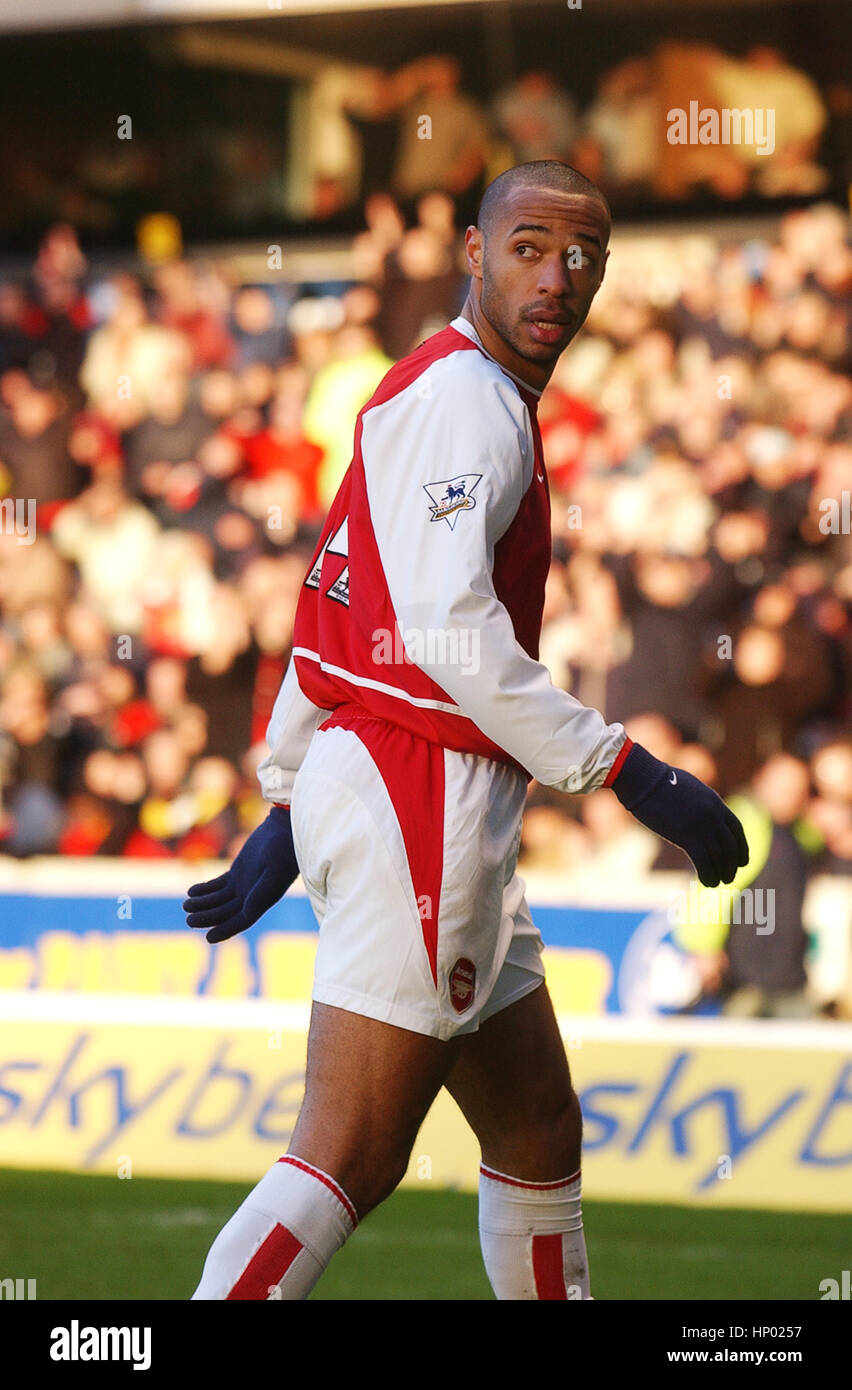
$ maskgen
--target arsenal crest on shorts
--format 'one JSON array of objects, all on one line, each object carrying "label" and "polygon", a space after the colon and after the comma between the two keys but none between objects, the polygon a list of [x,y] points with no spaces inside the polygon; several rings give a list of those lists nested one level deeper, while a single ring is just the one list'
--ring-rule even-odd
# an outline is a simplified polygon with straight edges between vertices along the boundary
[{"label": "arsenal crest on shorts", "polygon": [[460,958],[455,964],[449,976],[449,987],[450,999],[454,1010],[458,1013],[464,1012],[472,1002],[475,990],[476,970],[474,963],[467,958]]}]

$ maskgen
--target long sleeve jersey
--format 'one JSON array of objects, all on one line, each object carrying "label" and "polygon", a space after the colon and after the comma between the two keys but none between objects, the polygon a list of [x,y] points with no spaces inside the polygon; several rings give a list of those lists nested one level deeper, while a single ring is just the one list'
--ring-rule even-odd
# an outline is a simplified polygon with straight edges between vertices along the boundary
[{"label": "long sleeve jersey", "polygon": [[460,317],[393,366],[357,417],[352,461],[331,507],[297,603],[291,659],[267,731],[269,753],[257,770],[266,799],[287,802],[296,772],[318,725],[334,710],[349,704],[444,746],[514,764],[539,781],[567,792],[588,792],[602,785],[626,738],[625,731],[556,686],[538,656],[545,588],[551,557],[550,502],[536,413],[539,393],[503,368],[486,351],[470,322]]}]

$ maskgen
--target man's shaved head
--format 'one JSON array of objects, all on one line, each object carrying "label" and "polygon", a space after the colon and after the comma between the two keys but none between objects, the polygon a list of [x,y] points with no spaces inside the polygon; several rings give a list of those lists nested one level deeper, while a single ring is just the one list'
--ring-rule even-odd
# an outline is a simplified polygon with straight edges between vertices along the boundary
[{"label": "man's shaved head", "polygon": [[546,188],[569,195],[589,197],[598,201],[606,211],[606,224],[608,229],[611,225],[611,212],[606,198],[593,182],[579,171],[560,161],[554,160],[537,160],[515,166],[496,177],[487,187],[480,202],[476,225],[486,237],[496,224],[505,204],[507,195],[521,187]]}]

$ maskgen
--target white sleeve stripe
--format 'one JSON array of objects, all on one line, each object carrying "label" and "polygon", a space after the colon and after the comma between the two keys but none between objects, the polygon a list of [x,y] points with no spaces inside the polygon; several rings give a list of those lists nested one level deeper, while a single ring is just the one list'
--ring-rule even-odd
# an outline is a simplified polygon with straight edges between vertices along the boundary
[{"label": "white sleeve stripe", "polygon": [[331,663],[322,661],[319,654],[303,647],[293,647],[292,656],[300,656],[318,663],[321,669],[329,674],[336,675],[355,685],[392,696],[418,707],[466,717],[465,712],[456,704],[414,696],[402,689],[385,683],[357,675]]}]

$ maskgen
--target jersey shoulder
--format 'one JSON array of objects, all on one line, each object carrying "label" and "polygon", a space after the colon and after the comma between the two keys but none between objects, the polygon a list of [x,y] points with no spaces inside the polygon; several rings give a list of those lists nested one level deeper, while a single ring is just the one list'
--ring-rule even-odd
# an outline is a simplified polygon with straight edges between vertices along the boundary
[{"label": "jersey shoulder", "polygon": [[521,434],[525,453],[531,442],[530,412],[518,384],[478,343],[451,324],[426,340],[390,369],[362,410],[362,417],[374,411],[384,414],[405,414],[413,405],[420,420],[425,423],[423,405],[428,405],[428,419],[433,426],[448,419],[458,428],[464,422],[484,433]]}]

